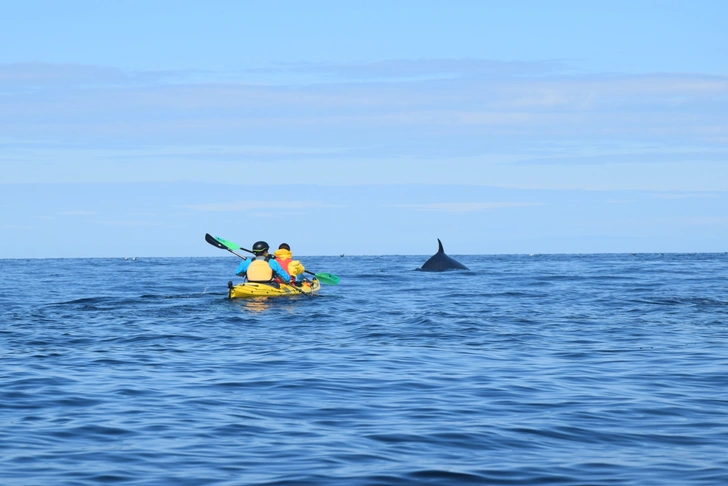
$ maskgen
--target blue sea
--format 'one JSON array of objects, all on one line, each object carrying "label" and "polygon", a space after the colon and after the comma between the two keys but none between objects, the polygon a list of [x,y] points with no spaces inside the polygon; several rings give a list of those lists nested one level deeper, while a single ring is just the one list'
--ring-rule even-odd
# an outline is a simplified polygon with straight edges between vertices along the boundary
[{"label": "blue sea", "polygon": [[341,276],[338,286],[323,286],[318,296],[259,300],[227,300],[226,287],[239,261],[231,255],[209,258],[183,258],[0,260],[0,485],[460,485],[728,485],[728,253],[709,254],[452,255],[472,270],[432,274],[415,270],[430,256],[301,257],[308,270]]}]

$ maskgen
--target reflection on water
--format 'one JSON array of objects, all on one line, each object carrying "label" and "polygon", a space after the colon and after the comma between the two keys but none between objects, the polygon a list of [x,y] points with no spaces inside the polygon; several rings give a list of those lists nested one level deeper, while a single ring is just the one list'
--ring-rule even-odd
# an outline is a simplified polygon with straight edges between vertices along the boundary
[{"label": "reflection on water", "polygon": [[260,298],[256,298],[237,300],[236,302],[241,306],[244,311],[255,313],[260,313],[270,309],[271,305],[271,298],[261,297]]}]

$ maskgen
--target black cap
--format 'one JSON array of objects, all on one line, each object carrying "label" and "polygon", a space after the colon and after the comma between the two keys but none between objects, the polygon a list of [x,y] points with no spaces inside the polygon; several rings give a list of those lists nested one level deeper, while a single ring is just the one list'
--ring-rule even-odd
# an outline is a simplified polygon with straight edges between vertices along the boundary
[{"label": "black cap", "polygon": [[286,243],[282,243],[279,245],[279,249],[282,249],[290,251],[291,250],[289,245]]}]

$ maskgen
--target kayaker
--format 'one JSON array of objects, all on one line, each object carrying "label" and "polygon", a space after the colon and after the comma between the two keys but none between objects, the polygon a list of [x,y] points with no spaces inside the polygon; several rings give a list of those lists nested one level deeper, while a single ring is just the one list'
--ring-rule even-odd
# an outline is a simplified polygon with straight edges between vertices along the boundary
[{"label": "kayaker", "polygon": [[304,275],[305,267],[297,260],[292,260],[292,253],[290,247],[287,243],[281,243],[278,250],[274,252],[275,259],[280,265],[290,276],[290,283],[301,286],[305,280]]},{"label": "kayaker", "polygon": [[290,282],[290,276],[268,252],[270,246],[264,241],[259,241],[253,244],[252,251],[255,257],[249,260],[247,259],[242,261],[236,270],[236,274],[245,278],[250,282],[254,282],[267,283],[272,282],[275,277],[282,279],[283,282]]}]

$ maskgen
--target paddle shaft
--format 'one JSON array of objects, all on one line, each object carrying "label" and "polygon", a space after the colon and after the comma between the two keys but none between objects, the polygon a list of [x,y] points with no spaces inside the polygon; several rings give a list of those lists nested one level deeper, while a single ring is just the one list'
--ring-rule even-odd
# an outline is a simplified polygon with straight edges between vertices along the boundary
[{"label": "paddle shaft", "polygon": [[226,249],[230,252],[234,254],[244,260],[247,260],[247,257],[241,255],[232,250],[228,249]]}]

